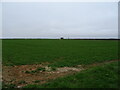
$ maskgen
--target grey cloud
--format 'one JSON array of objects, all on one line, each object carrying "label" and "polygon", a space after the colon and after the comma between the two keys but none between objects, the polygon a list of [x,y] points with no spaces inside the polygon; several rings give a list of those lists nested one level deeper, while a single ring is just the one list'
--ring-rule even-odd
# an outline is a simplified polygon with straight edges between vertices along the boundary
[{"label": "grey cloud", "polygon": [[105,3],[106,2],[100,3],[102,2],[74,3],[68,3],[63,2],[65,3],[3,3],[3,37],[54,37],[54,38],[62,36],[67,37],[92,37],[111,37],[118,37],[117,20],[118,19],[117,16],[118,15],[117,11],[117,3],[113,2],[109,3],[111,2]]}]

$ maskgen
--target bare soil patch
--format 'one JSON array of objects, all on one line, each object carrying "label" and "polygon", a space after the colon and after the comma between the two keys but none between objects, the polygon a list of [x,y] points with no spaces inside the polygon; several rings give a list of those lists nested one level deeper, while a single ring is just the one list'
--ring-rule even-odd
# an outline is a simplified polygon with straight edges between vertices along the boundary
[{"label": "bare soil patch", "polygon": [[89,65],[85,66],[87,65],[78,65],[74,67],[64,67],[56,68],[54,71],[52,68],[47,66],[49,64],[42,64],[26,65],[10,66],[4,66],[2,67],[3,71],[2,75],[3,75],[2,79],[5,84],[15,84],[17,88],[20,88],[29,84],[41,84],[45,83],[50,80],[56,79],[56,78],[65,76],[66,75],[73,74],[77,72],[79,72],[86,69],[96,66],[104,64],[114,62],[119,60],[112,60],[110,61],[106,61],[101,63],[97,63]]},{"label": "bare soil patch", "polygon": [[[56,70],[51,70],[50,67],[40,64],[35,64],[37,65],[26,65],[10,66],[3,66],[3,82],[6,84],[16,84],[19,88],[24,86],[28,84],[40,84],[45,83],[49,80],[64,76],[68,74],[72,74],[74,73],[82,70],[82,68],[68,67],[56,68]],[[39,70],[36,72],[31,73],[33,72],[31,71],[35,71],[39,68],[45,68],[45,71]],[[27,70],[30,73],[26,73]]]}]

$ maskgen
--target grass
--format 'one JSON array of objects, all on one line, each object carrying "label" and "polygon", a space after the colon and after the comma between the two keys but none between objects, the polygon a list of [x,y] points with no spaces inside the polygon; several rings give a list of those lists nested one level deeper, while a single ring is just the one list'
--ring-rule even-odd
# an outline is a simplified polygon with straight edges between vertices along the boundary
[{"label": "grass", "polygon": [[118,71],[118,64],[117,62],[114,62],[100,66],[95,67],[81,72],[77,73],[73,75],[69,75],[65,77],[59,78],[55,80],[50,81],[47,83],[40,85],[30,85],[23,87],[26,88],[119,88],[118,84],[119,80],[118,82],[118,76],[120,71]]},{"label": "grass", "polygon": [[118,52],[118,46],[117,48],[118,41],[116,40],[38,40],[25,40],[22,39],[18,40],[2,40],[2,53],[3,65],[14,65],[33,64],[38,64],[44,62],[48,62],[51,64],[48,66],[55,67],[72,66],[80,64],[91,64],[97,62],[101,62],[107,60],[119,59],[118,58],[117,54]]}]

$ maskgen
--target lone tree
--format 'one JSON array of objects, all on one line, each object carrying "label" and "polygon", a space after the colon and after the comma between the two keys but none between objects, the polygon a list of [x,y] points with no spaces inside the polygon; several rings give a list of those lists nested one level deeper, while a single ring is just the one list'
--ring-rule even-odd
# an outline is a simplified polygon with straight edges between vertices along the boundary
[{"label": "lone tree", "polygon": [[62,36],[60,39],[64,39]]}]

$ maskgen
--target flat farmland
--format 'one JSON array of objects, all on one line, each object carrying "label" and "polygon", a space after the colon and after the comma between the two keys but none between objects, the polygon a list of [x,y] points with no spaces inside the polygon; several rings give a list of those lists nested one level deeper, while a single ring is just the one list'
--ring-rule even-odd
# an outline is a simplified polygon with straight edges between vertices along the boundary
[{"label": "flat farmland", "polygon": [[71,66],[79,64],[90,64],[96,62],[101,62],[107,60],[119,59],[118,58],[118,41],[110,40],[3,40],[2,43],[3,64],[6,65],[14,65],[33,64],[37,64],[43,62],[49,62],[52,64],[50,65],[59,66]]},{"label": "flat farmland", "polygon": [[[18,83],[16,87],[22,87],[31,84],[34,86],[29,86],[26,88],[31,87],[41,87],[39,88],[43,87],[69,87],[69,84],[71,84],[71,87],[79,87],[79,85],[78,81],[80,84],[84,84],[84,85],[80,87],[85,87],[85,82],[88,82],[83,75],[90,75],[90,77],[94,77],[99,78],[100,80],[101,85],[102,86],[93,86],[95,85],[94,83],[99,81],[99,80],[93,79],[89,80],[89,82],[93,82],[94,81],[95,82],[90,84],[92,85],[87,85],[87,87],[113,87],[117,87],[117,85],[115,82],[112,86],[111,83],[118,81],[117,80],[117,75],[118,74],[114,73],[117,69],[116,65],[118,64],[113,62],[118,60],[118,41],[116,40],[64,40],[42,39],[4,39],[6,40],[2,40],[2,58],[3,66],[5,67],[3,71],[5,71],[4,74],[6,74],[6,68],[10,69],[10,68],[17,72],[22,68],[24,71],[21,71],[21,74],[24,73],[33,75],[31,77],[37,77],[37,74],[32,74],[38,72],[38,74],[41,75],[38,71],[39,65],[44,64],[48,66],[46,67],[51,67],[55,70],[54,71],[50,73],[53,73],[54,73],[53,77],[57,76],[59,76],[55,78],[53,79],[57,81],[50,81],[51,83],[46,84],[45,82],[42,82],[42,79],[38,77],[39,78],[32,78],[35,80],[27,80],[23,81],[24,79],[17,80],[17,79],[13,81],[12,85],[16,83],[17,82]],[[109,75],[111,79],[105,77],[101,77],[101,78],[105,78],[102,81],[99,77],[101,75],[109,72],[109,69],[113,73]],[[36,65],[37,69],[32,71],[30,71],[27,69],[24,70],[23,66],[28,68],[30,67],[34,67],[30,65]],[[81,74],[80,71],[84,69],[78,69],[78,64],[79,66],[81,65],[85,67],[85,74]],[[71,81],[75,79],[77,76],[76,83],[70,83],[66,86],[65,85],[65,83],[60,81],[62,80],[66,82],[66,83]],[[43,68],[39,69],[40,70],[44,71],[44,75],[45,75],[49,76],[47,70]],[[106,79],[111,80],[112,80],[110,84],[109,84],[106,80],[106,84],[102,82],[103,81]],[[4,84],[10,84],[11,88],[12,87],[10,81],[5,80]],[[80,72],[75,74],[74,72],[75,76],[71,76],[72,73],[73,74],[72,70],[78,72]],[[42,86],[37,86],[33,84],[40,83],[40,85],[41,85],[40,81],[41,81],[43,85]],[[93,75],[94,70],[100,70],[97,75],[97,72]],[[113,63],[106,66],[105,66],[108,61],[109,64],[109,62]],[[88,70],[88,67],[92,68],[93,70],[90,70],[86,71],[87,68]],[[80,81],[81,77],[84,77],[82,78],[84,82]],[[52,75],[52,74],[51,75],[50,80],[53,80]],[[103,62],[104,66],[100,67],[100,66]],[[15,78],[12,74],[10,78]],[[69,71],[70,69],[70,72],[65,74],[65,72]],[[116,76],[113,79],[112,75]],[[59,82],[63,83],[59,85],[58,82]],[[58,86],[54,85],[56,82]],[[56,79],[56,78],[60,78],[60,80]],[[94,66],[98,66],[96,67],[94,69]],[[58,68],[57,71],[56,70],[55,72],[56,68]],[[19,77],[17,78],[22,78],[23,77]],[[31,82],[35,82],[36,83],[31,83]],[[113,65],[113,69],[112,71],[112,67]],[[61,75],[63,78],[61,79]],[[16,67],[19,67],[19,69],[17,68]],[[62,71],[65,70],[66,68],[66,71]],[[70,78],[70,80],[67,79]],[[62,74],[64,73],[65,75]],[[79,74],[80,74],[80,78],[79,75]],[[15,75],[18,76],[20,75]]]}]

